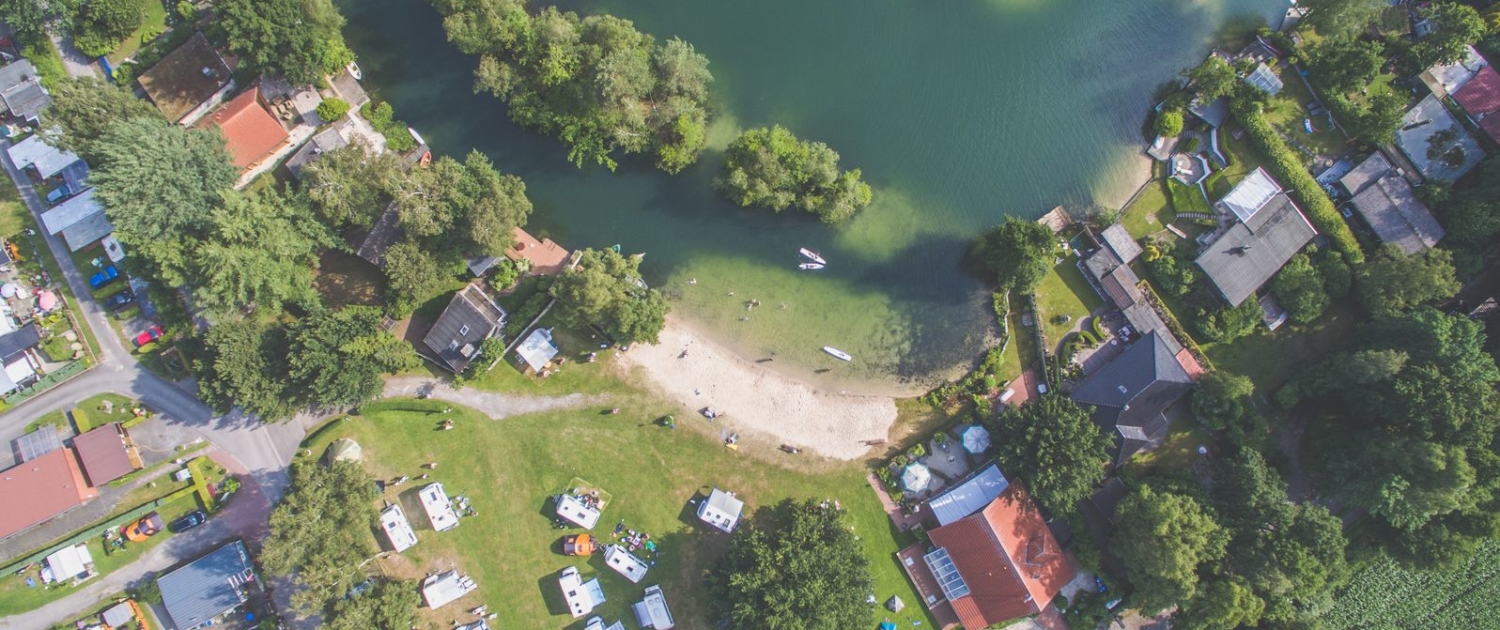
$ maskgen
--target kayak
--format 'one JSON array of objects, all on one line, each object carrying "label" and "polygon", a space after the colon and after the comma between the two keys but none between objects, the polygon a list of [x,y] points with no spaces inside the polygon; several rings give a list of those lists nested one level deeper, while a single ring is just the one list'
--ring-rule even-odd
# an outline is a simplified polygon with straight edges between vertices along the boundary
[{"label": "kayak", "polygon": [[822,265],[826,264],[826,261],[816,252],[806,248],[801,248],[798,253],[804,257],[815,263]]},{"label": "kayak", "polygon": [[838,349],[828,346],[824,346],[822,349],[827,353],[835,357],[844,361],[852,361],[852,357],[847,353]]}]

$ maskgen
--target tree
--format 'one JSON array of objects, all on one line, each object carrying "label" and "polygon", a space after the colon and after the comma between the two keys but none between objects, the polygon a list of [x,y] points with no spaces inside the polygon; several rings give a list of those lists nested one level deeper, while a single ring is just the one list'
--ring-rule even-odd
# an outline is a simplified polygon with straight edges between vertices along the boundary
[{"label": "tree", "polygon": [[817,215],[825,222],[835,223],[846,219],[871,202],[871,188],[861,181],[860,169],[844,172],[838,169],[839,155],[823,143],[802,141],[785,128],[776,126],[769,128],[748,129],[732,142],[726,151],[724,172],[716,181],[716,187],[733,202],[743,207],[758,206],[769,207],[778,212],[792,206]]},{"label": "tree", "polygon": [[68,79],[60,81],[49,89],[53,102],[46,112],[50,126],[42,131],[48,142],[59,148],[72,151],[90,163],[98,163],[101,157],[95,150],[95,145],[110,127],[118,121],[140,118],[160,120],[162,115],[147,101],[137,97],[129,91],[104,82],[96,77]]},{"label": "tree", "polygon": [[1300,5],[1309,11],[1302,23],[1313,28],[1319,33],[1330,38],[1348,38],[1359,34],[1379,16],[1386,3],[1380,0],[1304,0]]},{"label": "tree", "polygon": [[375,552],[369,533],[377,521],[373,503],[377,497],[374,481],[358,462],[338,461],[326,466],[315,461],[299,461],[291,467],[291,482],[286,495],[269,517],[270,534],[266,540],[260,558],[264,567],[275,575],[292,576],[304,587],[292,594],[293,605],[304,614],[326,614],[347,594],[350,588],[366,579],[363,561]]},{"label": "tree", "polygon": [[1319,274],[1323,281],[1324,289],[1329,298],[1334,300],[1341,299],[1347,296],[1353,285],[1353,271],[1345,260],[1341,252],[1329,250],[1322,250],[1321,255],[1316,263]]},{"label": "tree", "polygon": [[577,265],[559,276],[551,288],[551,294],[558,299],[559,314],[575,326],[598,325],[619,344],[641,342],[654,343],[665,324],[665,316],[670,308],[659,291],[647,288],[638,270],[641,258],[637,256],[625,257],[611,250],[584,250]]},{"label": "tree", "polygon": [[421,604],[418,585],[414,581],[388,580],[376,580],[369,590],[361,594],[333,601],[331,612],[324,620],[330,630],[407,630],[414,626],[415,612]]},{"label": "tree", "polygon": [[285,75],[288,81],[297,86],[320,83],[325,75],[334,74],[353,60],[353,55],[347,48],[341,35],[344,19],[331,0],[219,0],[213,7],[226,36],[227,47],[255,72]]},{"label": "tree", "polygon": [[349,306],[337,311],[318,310],[289,326],[288,376],[308,403],[320,406],[351,406],[375,398],[381,391],[383,374],[400,372],[421,367],[421,361],[409,344],[384,331],[380,325],[383,318],[379,310],[373,307]]},{"label": "tree", "polygon": [[11,25],[22,39],[29,40],[47,37],[48,30],[55,25],[66,27],[71,24],[79,8],[80,0],[11,0],[0,4],[0,22]]},{"label": "tree", "polygon": [[731,537],[728,550],[709,573],[707,583],[717,618],[726,620],[730,629],[793,630],[803,628],[855,628],[868,624],[872,608],[865,600],[873,586],[867,561],[841,509],[831,508],[810,500],[800,503],[783,502]]},{"label": "tree", "polygon": [[303,168],[301,180],[302,188],[313,202],[313,206],[330,226],[336,229],[352,226],[369,229],[383,211],[389,199],[389,193],[405,175],[399,157],[391,153],[368,155],[361,140],[353,144],[327,153]]},{"label": "tree", "polygon": [[1008,407],[993,423],[997,439],[993,441],[998,451],[998,461],[1007,472],[1024,481],[1027,490],[1040,506],[1055,514],[1073,514],[1079,502],[1092,494],[1095,484],[1102,480],[1111,440],[1093,424],[1086,409],[1061,395],[1047,395],[1016,407]]},{"label": "tree", "polygon": [[315,111],[319,118],[326,123],[333,123],[342,119],[349,111],[351,107],[348,102],[336,97],[329,97],[320,102]]},{"label": "tree", "polygon": [[1197,66],[1184,72],[1184,76],[1189,79],[1190,85],[1204,102],[1209,102],[1221,97],[1231,95],[1238,84],[1238,79],[1234,70],[1224,59],[1216,55],[1211,55]]},{"label": "tree", "polygon": [[1356,293],[1361,303],[1373,316],[1391,315],[1428,302],[1451,297],[1461,288],[1455,277],[1451,253],[1442,249],[1429,249],[1419,254],[1407,255],[1392,245],[1387,245],[1356,271]]},{"label": "tree", "polygon": [[1469,45],[1477,42],[1489,32],[1489,26],[1473,7],[1455,2],[1435,2],[1417,10],[1418,17],[1431,21],[1433,28],[1431,33],[1419,39],[1412,49],[1423,68],[1435,64],[1455,63],[1464,60]]},{"label": "tree", "polygon": [[976,244],[976,256],[992,274],[1000,291],[1023,295],[1030,295],[1051,268],[1056,245],[1051,230],[1037,222],[1020,220],[1009,216],[1006,221],[985,233]]},{"label": "tree", "polygon": [[1362,106],[1352,105],[1348,99],[1341,95],[1330,95],[1328,99],[1336,114],[1346,111],[1354,115],[1343,115],[1341,120],[1352,137],[1363,138],[1375,143],[1390,144],[1395,141],[1395,132],[1401,125],[1407,102],[1407,94],[1391,89],[1371,90]]},{"label": "tree", "polygon": [[384,269],[387,280],[387,297],[392,315],[403,317],[434,296],[442,285],[443,274],[435,258],[422,249],[416,242],[402,241],[392,246],[386,253]]},{"label": "tree", "polygon": [[1205,339],[1212,342],[1227,342],[1250,335],[1260,323],[1264,313],[1256,300],[1247,299],[1237,307],[1226,307],[1215,310],[1200,309],[1194,323],[1200,335]]},{"label": "tree", "polygon": [[1250,399],[1254,392],[1253,383],[1246,377],[1216,369],[1202,378],[1192,396],[1192,409],[1199,422],[1212,429],[1222,430],[1236,424],[1247,414],[1251,412]]},{"label": "tree", "polygon": [[1184,117],[1182,111],[1175,109],[1169,109],[1161,112],[1157,115],[1155,123],[1155,130],[1158,136],[1175,137],[1182,133],[1184,125]]},{"label": "tree", "polygon": [[1381,43],[1352,38],[1338,38],[1326,40],[1308,49],[1306,66],[1309,75],[1325,89],[1337,93],[1346,93],[1363,90],[1379,74],[1385,62]]},{"label": "tree", "polygon": [[472,151],[462,163],[450,158],[441,158],[429,167],[411,172],[395,189],[396,208],[402,229],[409,235],[424,240],[429,252],[447,252],[446,259],[455,260],[478,255],[500,256],[511,241],[513,228],[523,224],[533,208],[525,195],[525,185],[519,178],[497,172],[488,159],[476,151]]},{"label": "tree", "polygon": [[89,57],[104,56],[114,51],[124,38],[141,26],[144,13],[144,0],[90,0],[80,4],[78,14],[73,23],[72,31],[75,47]]},{"label": "tree", "polygon": [[208,223],[212,208],[220,203],[223,192],[231,187],[239,175],[225,150],[223,137],[216,131],[179,127],[158,118],[135,118],[112,123],[95,144],[98,160],[89,178],[121,241],[141,251],[149,252],[162,244],[190,234],[201,233]]},{"label": "tree", "polygon": [[1316,321],[1328,306],[1330,299],[1325,289],[1321,275],[1308,255],[1298,253],[1276,274],[1270,286],[1278,301],[1286,310],[1290,319],[1295,323],[1304,324]]},{"label": "tree", "polygon": [[228,319],[212,326],[203,339],[204,350],[199,377],[199,396],[208,404],[220,412],[227,412],[237,406],[260,418],[280,418],[289,415],[294,407],[286,378],[286,341],[283,329],[236,319]]},{"label": "tree", "polygon": [[222,311],[233,311],[252,306],[270,313],[280,313],[283,303],[294,303],[306,308],[318,304],[318,296],[312,284],[319,253],[338,244],[337,238],[313,216],[306,199],[299,195],[283,196],[271,188],[259,193],[225,195],[223,206],[211,210],[206,236],[198,243],[190,260],[195,298],[204,306]]},{"label": "tree", "polygon": [[1173,626],[1189,630],[1235,630],[1242,627],[1253,627],[1258,623],[1266,603],[1255,595],[1243,579],[1235,578],[1221,578],[1207,581],[1201,585],[1196,595],[1182,606],[1172,617]]},{"label": "tree", "polygon": [[511,244],[514,228],[524,225],[532,210],[532,205],[525,193],[525,184],[519,177],[497,172],[489,159],[477,151],[471,151],[464,161],[465,176],[462,191],[464,198],[461,224],[467,242],[464,248],[465,254],[482,254],[500,257]]},{"label": "tree", "polygon": [[1199,280],[1201,276],[1195,265],[1182,259],[1180,254],[1173,249],[1161,253],[1158,257],[1147,260],[1147,266],[1152,278],[1160,289],[1167,294],[1180,297],[1188,294]]},{"label": "tree", "polygon": [[1224,558],[1228,535],[1203,509],[1197,500],[1187,495],[1158,491],[1142,485],[1121,501],[1116,512],[1117,527],[1112,537],[1112,548],[1126,566],[1129,579],[1135,587],[1141,610],[1152,614],[1178,603],[1190,600],[1196,593],[1199,567]]}]

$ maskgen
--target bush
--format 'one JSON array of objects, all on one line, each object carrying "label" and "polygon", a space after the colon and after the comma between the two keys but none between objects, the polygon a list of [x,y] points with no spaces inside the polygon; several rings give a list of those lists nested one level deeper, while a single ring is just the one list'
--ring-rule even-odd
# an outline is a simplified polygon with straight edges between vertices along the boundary
[{"label": "bush", "polygon": [[1178,152],[1183,153],[1193,153],[1199,148],[1199,139],[1195,136],[1189,138],[1178,145]]},{"label": "bush", "polygon": [[523,272],[522,266],[508,258],[501,258],[493,268],[490,284],[498,293],[511,289],[521,277]]},{"label": "bush", "polygon": [[918,443],[905,452],[909,458],[914,461],[926,456],[927,452],[924,445],[922,443]]},{"label": "bush", "polygon": [[1178,110],[1164,110],[1157,115],[1154,128],[1158,135],[1170,137],[1179,135],[1183,131],[1184,123],[1184,117],[1182,112]]},{"label": "bush", "polygon": [[326,123],[330,123],[335,122],[343,118],[350,111],[350,106],[348,102],[338,98],[331,97],[325,99],[319,104],[315,110],[318,116]]},{"label": "bush", "polygon": [[129,86],[133,81],[136,75],[136,63],[125,62],[113,67],[113,72],[112,77],[116,84]]},{"label": "bush", "polygon": [[136,351],[137,354],[145,355],[157,349],[159,343],[153,342],[142,345]]},{"label": "bush", "polygon": [[196,19],[198,12],[197,5],[189,0],[182,0],[175,5],[175,12],[180,19],[191,22]]},{"label": "bush", "polygon": [[444,409],[451,408],[449,404],[438,401],[426,400],[398,400],[370,401],[360,405],[356,411],[357,416],[388,411],[399,411],[429,413],[441,413]]},{"label": "bush", "polygon": [[416,142],[407,129],[406,123],[395,119],[393,109],[389,103],[383,102],[376,104],[372,101],[361,105],[360,114],[369,121],[373,127],[385,137],[387,148],[398,153],[405,153],[416,148]]}]

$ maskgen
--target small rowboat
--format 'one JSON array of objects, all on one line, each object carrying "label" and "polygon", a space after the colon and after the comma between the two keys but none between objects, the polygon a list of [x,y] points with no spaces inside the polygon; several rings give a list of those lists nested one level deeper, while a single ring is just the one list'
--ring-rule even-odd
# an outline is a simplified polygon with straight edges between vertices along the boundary
[{"label": "small rowboat", "polygon": [[802,270],[820,270],[825,268],[825,264],[815,263],[803,263],[798,265],[798,268]]},{"label": "small rowboat", "polygon": [[812,262],[822,265],[826,265],[826,261],[815,251],[805,248],[801,248],[798,253]]},{"label": "small rowboat", "polygon": [[835,357],[844,361],[852,361],[852,357],[847,353],[838,349],[828,346],[823,346],[823,351]]}]

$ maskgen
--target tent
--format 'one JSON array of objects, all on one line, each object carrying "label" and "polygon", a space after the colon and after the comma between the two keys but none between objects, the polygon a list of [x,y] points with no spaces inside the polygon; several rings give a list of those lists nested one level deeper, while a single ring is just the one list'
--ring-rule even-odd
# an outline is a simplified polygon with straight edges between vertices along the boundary
[{"label": "tent", "polygon": [[883,621],[879,627],[879,630],[896,630],[897,627],[895,623],[888,621]]},{"label": "tent", "polygon": [[892,612],[899,612],[904,609],[905,604],[899,597],[894,595],[885,602],[885,607]]},{"label": "tent", "polygon": [[905,470],[902,476],[903,487],[908,491],[918,492],[925,489],[930,485],[931,479],[931,470],[926,466],[919,463],[915,463],[908,466]]},{"label": "tent", "polygon": [[987,429],[979,425],[973,425],[964,431],[962,438],[964,448],[971,453],[976,454],[980,454],[989,448],[991,444],[990,435]]},{"label": "tent", "polygon": [[329,462],[350,461],[358,462],[363,460],[362,447],[355,441],[348,438],[342,438],[333,442],[328,448],[325,455]]}]

